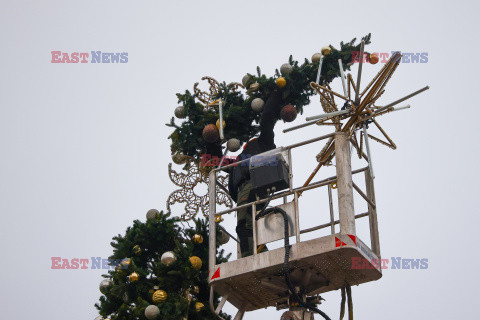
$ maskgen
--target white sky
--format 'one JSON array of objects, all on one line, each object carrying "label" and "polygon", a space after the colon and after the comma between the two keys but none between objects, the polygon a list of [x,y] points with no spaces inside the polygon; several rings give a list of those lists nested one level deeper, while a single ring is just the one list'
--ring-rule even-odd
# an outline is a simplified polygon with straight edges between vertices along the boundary
[{"label": "white sky", "polygon": [[[425,64],[401,64],[380,103],[388,103],[428,84],[432,89],[408,101],[414,108],[383,117],[380,122],[399,146],[395,152],[377,144],[373,145],[379,224],[383,257],[428,258],[428,270],[385,270],[382,280],[352,288],[356,319],[453,318],[476,319],[478,244],[475,231],[478,227],[478,137],[475,95],[478,91],[478,6],[472,1],[404,1],[396,3],[381,1],[328,1],[245,1],[237,2],[215,1],[23,1],[2,1],[0,15],[0,147],[0,211],[2,215],[0,230],[3,257],[0,261],[2,280],[0,306],[4,319],[93,319],[97,314],[93,305],[98,299],[101,270],[51,270],[51,257],[75,258],[108,257],[111,253],[110,240],[115,235],[124,232],[134,219],[144,220],[146,211],[151,208],[165,209],[165,200],[176,187],[168,180],[167,165],[170,161],[168,136],[172,129],[165,126],[177,105],[175,93],[189,89],[206,74],[222,81],[240,81],[245,72],[253,72],[258,64],[269,75],[292,55],[301,62],[326,45],[373,33],[370,52],[428,52],[429,61]],[[51,64],[51,50],[128,52],[129,63],[124,64]],[[328,216],[326,198],[312,196],[301,204],[302,226],[324,223]],[[296,185],[300,184],[314,167],[319,146],[302,149],[294,156]],[[285,145],[325,133],[332,129],[312,128],[283,135],[277,126],[277,145]],[[333,319],[339,315],[340,292],[322,295],[328,300],[321,307]],[[282,313],[269,309],[246,314],[246,319],[278,319]],[[321,111],[316,100],[294,124]],[[364,67],[364,84],[380,69],[381,64]],[[368,243],[368,235],[362,237],[364,222],[359,224],[359,236]],[[233,228],[233,217],[225,225]],[[338,78],[333,85],[340,91]],[[320,177],[332,174],[322,171]]]}]

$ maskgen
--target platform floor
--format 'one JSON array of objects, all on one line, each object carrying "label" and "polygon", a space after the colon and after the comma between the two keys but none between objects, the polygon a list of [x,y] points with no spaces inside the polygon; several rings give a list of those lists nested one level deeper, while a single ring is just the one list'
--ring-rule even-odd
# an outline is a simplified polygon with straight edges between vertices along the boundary
[{"label": "platform floor", "polygon": [[[291,279],[294,284],[304,287],[310,295],[317,294],[339,289],[346,283],[355,285],[380,279],[382,275],[380,266],[376,262],[378,258],[358,237],[336,234],[298,243],[292,244],[290,259]],[[240,259],[217,265],[210,274],[210,282],[216,292],[223,296],[228,295],[228,301],[236,307],[247,311],[251,311],[272,306],[288,297],[288,292],[282,272],[284,257],[284,248],[277,249]],[[358,261],[361,268],[352,268],[352,261]]]}]

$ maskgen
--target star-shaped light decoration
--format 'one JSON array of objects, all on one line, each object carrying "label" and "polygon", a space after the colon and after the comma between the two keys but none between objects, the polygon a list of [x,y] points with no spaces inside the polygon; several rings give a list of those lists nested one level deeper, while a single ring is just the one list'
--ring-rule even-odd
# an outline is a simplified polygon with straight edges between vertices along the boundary
[{"label": "star-shaped light decoration", "polygon": [[[195,192],[195,188],[200,184],[205,183],[208,190],[209,180],[208,172],[201,170],[198,163],[192,158],[188,157],[185,164],[186,168],[185,173],[178,173],[172,169],[172,164],[170,163],[168,167],[170,180],[175,184],[181,188],[171,193],[167,200],[167,207],[168,211],[171,211],[171,205],[178,203],[185,203],[185,212],[180,216],[183,221],[194,219],[200,210],[206,218],[208,216],[209,206],[208,193],[200,195]],[[218,205],[224,205],[231,208],[233,204],[232,200],[226,192],[226,187],[228,183],[228,175],[217,175],[217,180],[216,189],[217,194],[216,201]]]},{"label": "star-shaped light decoration", "polygon": [[[369,147],[369,138],[396,150],[396,145],[377,121],[376,118],[385,114],[410,107],[393,108],[398,104],[428,89],[428,86],[384,106],[379,106],[375,104],[385,91],[385,87],[400,63],[402,54],[396,52],[364,89],[360,93],[360,88],[363,58],[360,62],[356,85],[350,73],[345,77],[341,60],[339,62],[344,95],[334,92],[327,84],[323,86],[312,81],[310,86],[319,93],[321,103],[325,113],[323,114],[305,118],[309,122],[283,130],[287,132],[314,124],[334,126],[336,131],[347,133],[352,144],[356,149],[360,158],[364,158],[369,162],[370,170],[373,179],[373,172]],[[335,153],[335,139],[331,137],[316,158],[319,163],[303,186],[308,185],[322,166],[330,165]],[[368,124],[374,124],[383,136],[384,140],[367,133]],[[343,99],[343,106],[339,111],[334,97]],[[360,57],[364,57],[364,44],[362,40]],[[365,144],[367,155],[362,149]],[[361,131],[358,139],[356,131]]]}]

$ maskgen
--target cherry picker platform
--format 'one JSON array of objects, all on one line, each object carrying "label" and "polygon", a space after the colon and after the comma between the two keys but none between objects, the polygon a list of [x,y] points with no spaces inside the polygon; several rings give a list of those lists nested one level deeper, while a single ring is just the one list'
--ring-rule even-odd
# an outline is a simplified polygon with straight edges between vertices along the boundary
[{"label": "cherry picker platform", "polygon": [[[347,285],[356,285],[380,279],[382,275],[380,260],[380,248],[373,180],[369,166],[351,171],[350,142],[347,134],[341,131],[330,134],[275,150],[285,158],[289,176],[287,189],[272,195],[269,200],[284,199],[284,204],[277,206],[285,212],[288,219],[288,234],[296,240],[290,247],[288,261],[288,272],[291,283],[304,297],[314,296],[322,293],[339,289]],[[277,306],[287,299],[292,293],[284,278],[285,256],[286,247],[271,250],[217,265],[215,260],[216,254],[216,218],[244,207],[251,206],[253,218],[253,240],[254,248],[261,244],[265,244],[285,238],[284,219],[281,215],[271,214],[261,219],[255,220],[257,214],[256,205],[268,201],[257,197],[257,200],[244,205],[216,212],[216,201],[209,201],[210,210],[209,215],[210,230],[209,241],[209,281],[212,291],[222,296],[220,304],[215,308],[211,294],[211,307],[218,315],[227,301],[239,309],[234,319],[241,320],[245,312],[272,306]],[[319,141],[335,137],[336,176],[311,183],[306,186],[294,188],[292,184],[292,149]],[[304,230],[300,230],[299,196],[304,192],[313,192],[322,187],[328,188],[330,212],[330,221]],[[369,217],[370,246],[366,245],[356,234],[355,219]],[[216,199],[217,173],[226,167],[211,170],[209,178],[209,199]],[[354,215],[354,190],[368,203],[368,211]],[[332,230],[329,235],[301,242],[301,235],[328,227]],[[352,175],[365,174],[366,193],[362,191],[352,180]],[[335,221],[332,194],[333,187],[337,189],[339,219]],[[335,224],[340,224],[340,233],[335,232]],[[287,202],[288,197],[293,198],[292,202]],[[359,262],[356,267],[353,261]]]}]

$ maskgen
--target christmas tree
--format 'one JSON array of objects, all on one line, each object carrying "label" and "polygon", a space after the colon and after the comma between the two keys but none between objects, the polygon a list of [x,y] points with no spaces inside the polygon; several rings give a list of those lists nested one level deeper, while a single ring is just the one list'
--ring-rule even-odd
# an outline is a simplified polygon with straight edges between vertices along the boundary
[{"label": "christmas tree", "polygon": [[[145,223],[138,220],[134,221],[133,226],[127,228],[125,235],[115,236],[111,244],[114,249],[112,254],[109,258],[112,263],[118,262],[114,270],[110,270],[100,285],[100,290],[103,294],[96,306],[100,314],[99,319],[123,320],[144,319],[217,319],[208,306],[209,302],[208,269],[208,226],[206,220],[194,219],[195,227],[181,227],[179,218],[171,217],[169,213],[165,213],[152,209],[147,214],[147,219]],[[218,250],[217,263],[226,262],[229,257],[223,250]],[[230,319],[228,315],[222,313],[223,318]],[[218,296],[213,300],[218,304]]]}]

